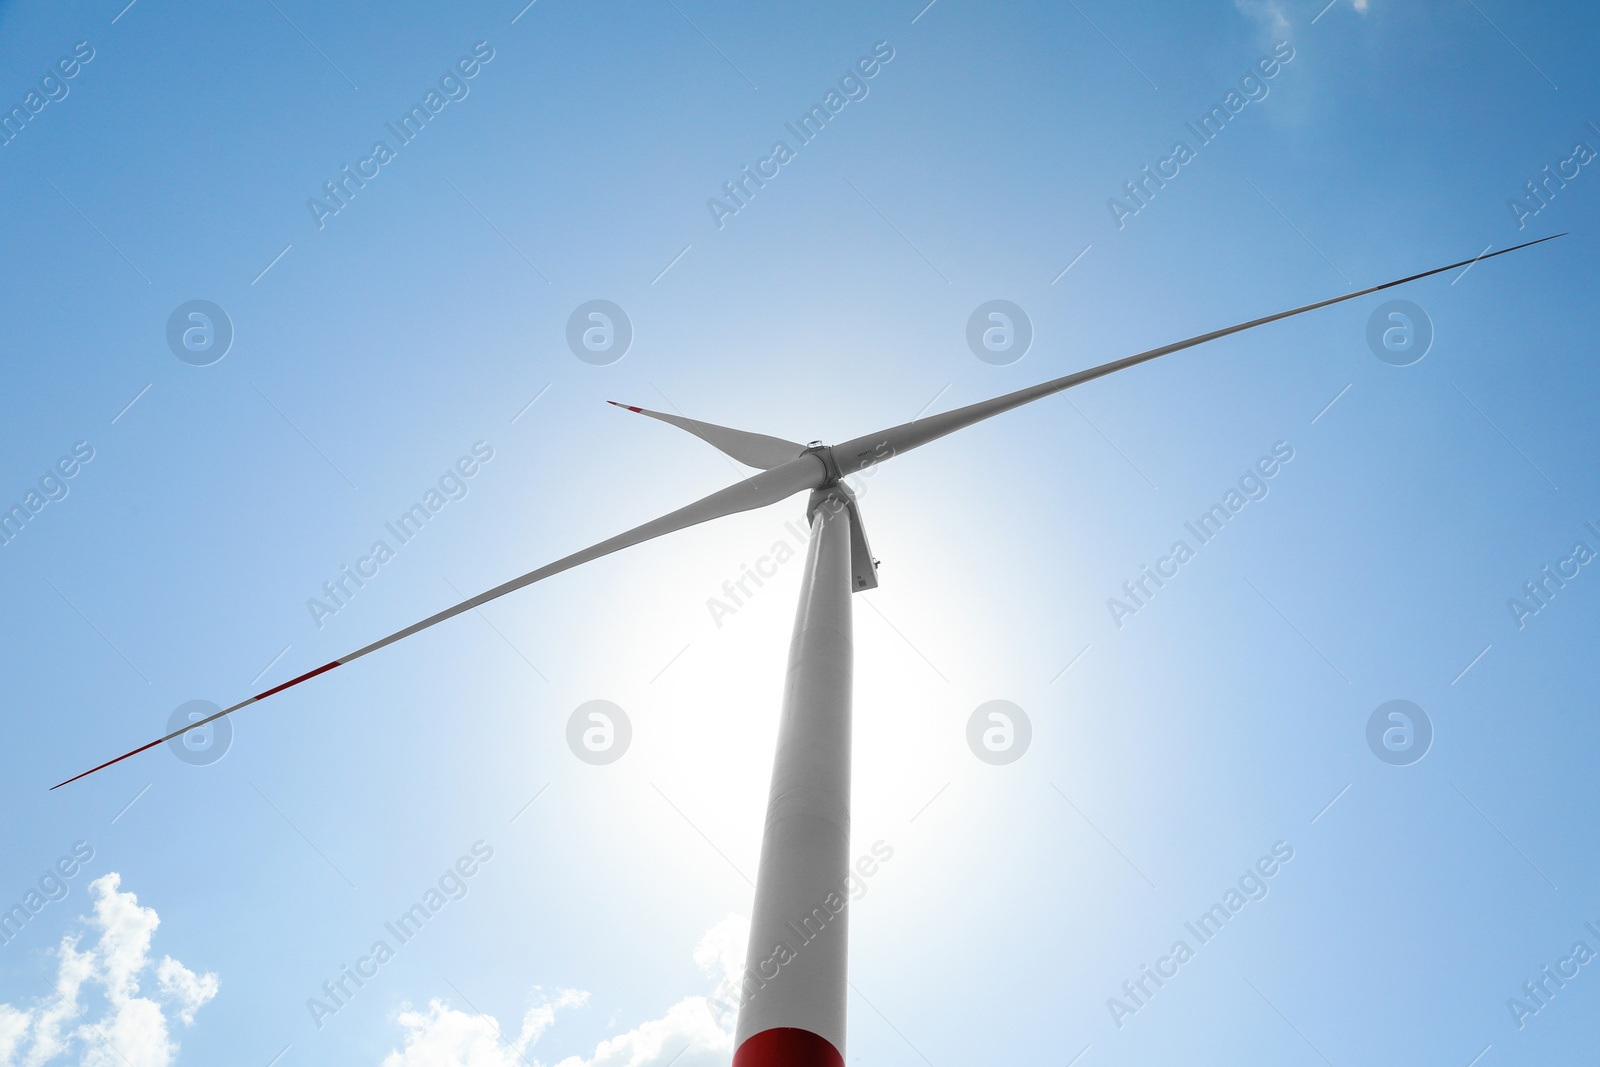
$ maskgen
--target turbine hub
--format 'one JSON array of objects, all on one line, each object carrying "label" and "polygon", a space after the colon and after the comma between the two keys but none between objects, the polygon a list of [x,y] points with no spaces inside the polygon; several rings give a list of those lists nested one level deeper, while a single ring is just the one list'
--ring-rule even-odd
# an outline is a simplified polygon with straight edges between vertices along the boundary
[{"label": "turbine hub", "polygon": [[832,446],[817,441],[811,443],[802,451],[801,455],[813,455],[823,463],[826,474],[826,479],[819,488],[826,488],[839,484],[841,479],[840,469],[834,457]]}]

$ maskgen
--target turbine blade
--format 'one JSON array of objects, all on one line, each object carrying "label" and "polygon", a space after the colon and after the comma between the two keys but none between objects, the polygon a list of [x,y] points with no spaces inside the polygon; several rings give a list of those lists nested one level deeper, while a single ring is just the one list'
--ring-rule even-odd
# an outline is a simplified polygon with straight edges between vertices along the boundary
[{"label": "turbine blade", "polygon": [[1370,294],[1535,245],[1566,234],[1558,234],[1430,270],[1185,339],[1069,375],[834,445],[833,454],[843,476],[1001,413],[1064,390],[1165,355],[1267,324]]},{"label": "turbine blade", "polygon": [[298,676],[50,787],[53,791],[241,709],[528,585],[630,546],[717,518],[760,508],[821,485],[828,477],[822,461],[813,456],[801,457],[716,492],[675,511],[562,558],[445,609],[337,659]]},{"label": "turbine blade", "polygon": [[743,464],[761,469],[774,469],[800,455],[804,450],[804,445],[771,436],[744,431],[611,401],[607,401],[612,405],[662,421],[691,433]]}]

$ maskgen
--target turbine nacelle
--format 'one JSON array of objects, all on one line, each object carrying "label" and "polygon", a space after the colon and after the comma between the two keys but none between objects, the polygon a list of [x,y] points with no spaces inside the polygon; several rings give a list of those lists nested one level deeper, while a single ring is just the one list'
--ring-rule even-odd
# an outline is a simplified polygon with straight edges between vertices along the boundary
[{"label": "turbine nacelle", "polygon": [[[748,466],[769,470],[776,470],[809,458],[821,464],[821,480],[813,490],[805,514],[809,524],[819,506],[849,511],[851,538],[851,589],[856,592],[877,588],[877,561],[872,557],[855,495],[845,482],[831,447],[817,440],[805,445],[783,439],[736,429],[611,401],[611,405],[673,425],[698,437],[731,458]],[[875,453],[868,449],[869,463],[852,466],[850,474],[893,455],[891,446],[883,445]]]},{"label": "turbine nacelle", "polygon": [[854,593],[876,588],[878,584],[876,571],[879,563],[872,555],[860,515],[859,506],[854,493],[844,481],[837,481],[812,491],[807,505],[806,516],[808,524],[812,522],[818,508],[824,508],[835,515],[841,510],[848,513],[850,534],[851,588]]}]

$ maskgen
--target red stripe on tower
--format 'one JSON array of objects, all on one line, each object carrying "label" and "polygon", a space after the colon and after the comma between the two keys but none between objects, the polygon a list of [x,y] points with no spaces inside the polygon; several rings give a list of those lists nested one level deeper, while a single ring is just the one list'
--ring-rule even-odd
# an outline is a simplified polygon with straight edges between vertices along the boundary
[{"label": "red stripe on tower", "polygon": [[830,1042],[815,1033],[800,1028],[781,1027],[766,1030],[751,1036],[736,1050],[731,1067],[845,1067],[843,1058]]}]

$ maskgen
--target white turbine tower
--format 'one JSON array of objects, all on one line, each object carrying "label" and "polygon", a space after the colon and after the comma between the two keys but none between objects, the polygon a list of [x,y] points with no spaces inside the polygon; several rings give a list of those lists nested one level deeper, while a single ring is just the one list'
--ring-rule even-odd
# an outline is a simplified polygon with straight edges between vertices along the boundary
[{"label": "white turbine tower", "polygon": [[[842,478],[984,419],[1117,371],[1219,338],[1542,243],[1549,237],[1214,331],[830,447],[797,443],[634,407],[628,409],[684,429],[759,473],[699,501],[504,583],[350,653],[51,787],[56,789],[527,585],[632,545],[716,518],[769,505],[810,490],[807,512],[811,533],[801,596],[792,636],[738,1018],[734,1067],[843,1067],[846,1029],[847,883],[849,872],[852,640],[850,594],[877,586],[876,570],[855,500]],[[810,939],[795,947],[797,927]]]}]

